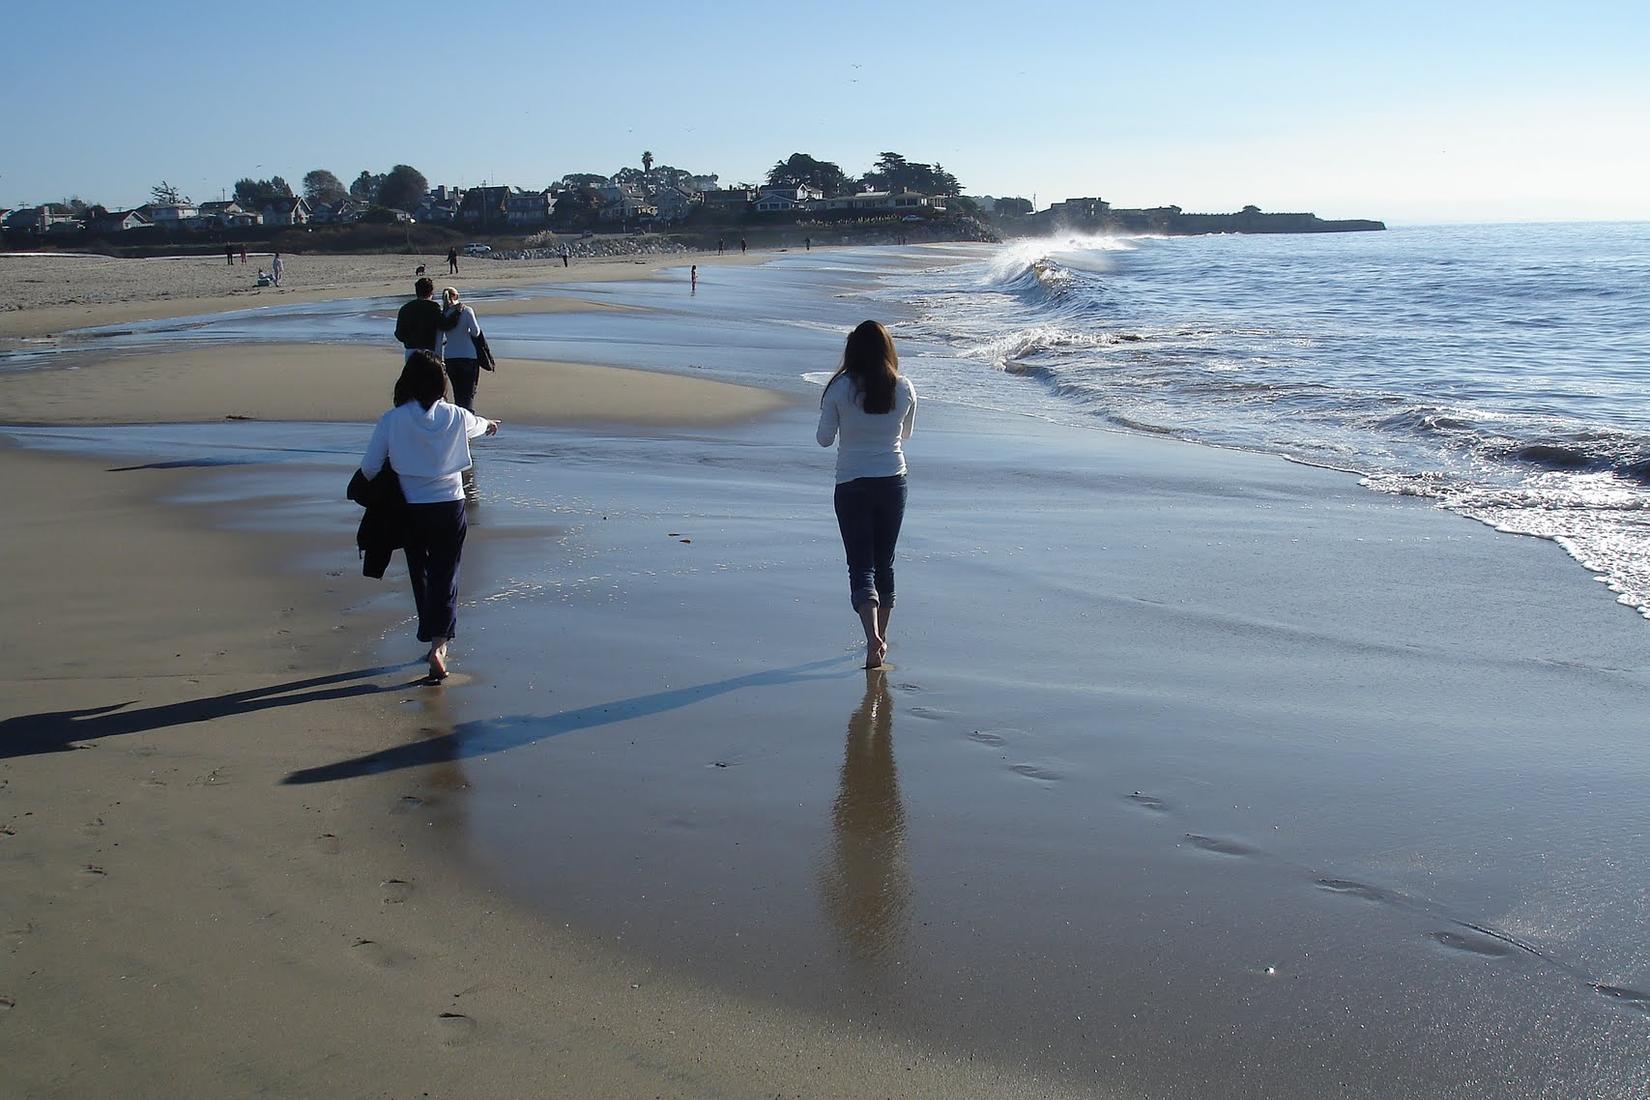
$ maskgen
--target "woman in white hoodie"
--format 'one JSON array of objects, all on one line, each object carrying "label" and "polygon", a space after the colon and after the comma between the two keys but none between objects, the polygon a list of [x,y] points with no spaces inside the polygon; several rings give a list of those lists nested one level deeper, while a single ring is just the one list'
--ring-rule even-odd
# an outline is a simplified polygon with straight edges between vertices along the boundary
[{"label": "woman in white hoodie", "polygon": [[362,460],[361,471],[370,480],[387,464],[396,472],[407,504],[405,555],[418,614],[418,639],[431,645],[427,657],[432,680],[447,677],[447,645],[456,633],[456,610],[459,563],[467,528],[462,472],[471,466],[469,439],[496,433],[500,425],[447,402],[448,380],[440,360],[428,352],[416,351],[409,355],[394,390],[394,407],[378,420]]}]

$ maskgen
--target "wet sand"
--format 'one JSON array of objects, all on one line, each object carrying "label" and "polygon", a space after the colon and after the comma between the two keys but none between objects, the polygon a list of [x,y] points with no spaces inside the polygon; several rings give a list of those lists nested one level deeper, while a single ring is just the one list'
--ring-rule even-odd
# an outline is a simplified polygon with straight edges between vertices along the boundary
[{"label": "wet sand", "polygon": [[[208,474],[0,449],[0,472],[47,505],[13,515],[0,555],[7,578],[5,700],[0,710],[0,1048],[7,1096],[347,1095],[470,1096],[1072,1095],[1036,1078],[968,1059],[945,1059],[871,1025],[844,1026],[684,979],[672,966],[631,954],[611,935],[577,933],[517,904],[439,856],[458,841],[468,782],[459,766],[437,766],[321,788],[281,782],[317,762],[439,736],[455,724],[451,689],[426,689],[400,632],[377,660],[371,641],[405,615],[403,583],[363,580],[351,544],[354,519],[320,491],[338,480],[334,470],[219,471],[258,505],[181,504]],[[477,576],[486,576],[487,534],[479,531],[467,555]],[[297,512],[277,506],[269,481],[304,495]]]},{"label": "wet sand", "polygon": [[545,910],[720,987],[841,1020],[868,1020],[945,1055],[1011,1063],[1093,1096],[1634,1096],[1650,974],[1639,942],[1647,861],[1633,804],[1650,771],[1638,719],[1650,694],[1645,630],[1548,543],[1508,538],[1408,499],[1372,497],[1344,475],[1185,445],[928,409],[915,454],[890,672],[866,678],[841,579],[826,476],[801,445],[810,424],[794,413],[718,440],[587,441],[559,432],[532,448],[555,459],[557,478],[497,459],[485,469],[496,524],[537,484],[565,532],[549,544],[500,547],[498,591],[471,616],[490,644],[451,736],[320,764],[292,778],[317,788],[438,761],[462,766],[469,782],[462,858]]},{"label": "wet sand", "polygon": [[[396,350],[358,345],[296,344],[219,345],[58,356],[48,368],[0,373],[0,423],[81,425],[221,421],[227,419],[372,422],[384,411],[403,361]],[[775,392],[711,380],[553,361],[505,359],[480,378],[478,409],[509,422],[535,424],[618,422],[641,425],[730,423],[779,408],[787,399]]]}]

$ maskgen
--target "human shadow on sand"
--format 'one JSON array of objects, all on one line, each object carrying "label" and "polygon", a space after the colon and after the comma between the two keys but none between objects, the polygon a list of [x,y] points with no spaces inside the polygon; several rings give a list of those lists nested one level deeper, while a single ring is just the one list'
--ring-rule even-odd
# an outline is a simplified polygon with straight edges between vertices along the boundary
[{"label": "human shadow on sand", "polygon": [[751,688],[769,687],[846,677],[859,669],[824,671],[842,664],[843,658],[835,657],[786,668],[757,672],[718,681],[637,696],[548,715],[513,715],[462,723],[446,734],[401,745],[330,764],[293,772],[283,779],[282,784],[308,784],[334,781],[506,751],[565,734],[675,710],[720,695]]},{"label": "human shadow on sand", "polygon": [[83,742],[236,716],[273,708],[328,701],[392,690],[390,686],[369,681],[407,666],[377,666],[207,697],[134,709],[132,701],[97,707],[22,715],[0,720],[0,759],[74,750]]}]

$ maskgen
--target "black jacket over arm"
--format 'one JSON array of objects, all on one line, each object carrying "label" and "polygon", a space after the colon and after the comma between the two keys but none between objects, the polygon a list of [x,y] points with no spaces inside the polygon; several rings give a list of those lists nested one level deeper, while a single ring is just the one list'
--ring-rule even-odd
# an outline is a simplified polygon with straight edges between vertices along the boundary
[{"label": "black jacket over arm", "polygon": [[346,492],[347,497],[366,509],[356,534],[358,550],[363,559],[363,576],[382,579],[394,550],[404,548],[407,504],[395,472],[387,462],[379,474],[369,480],[359,468],[353,475]]}]

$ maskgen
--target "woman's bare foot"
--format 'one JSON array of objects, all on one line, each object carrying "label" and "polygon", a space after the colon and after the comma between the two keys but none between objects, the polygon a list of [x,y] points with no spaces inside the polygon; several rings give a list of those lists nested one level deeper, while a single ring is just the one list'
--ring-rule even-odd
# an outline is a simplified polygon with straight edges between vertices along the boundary
[{"label": "woman's bare foot", "polygon": [[885,640],[879,639],[868,644],[865,669],[874,669],[882,667],[888,648]]},{"label": "woman's bare foot", "polygon": [[447,652],[447,644],[445,639],[434,643],[428,656],[430,680],[444,680],[448,675],[446,660]]}]

